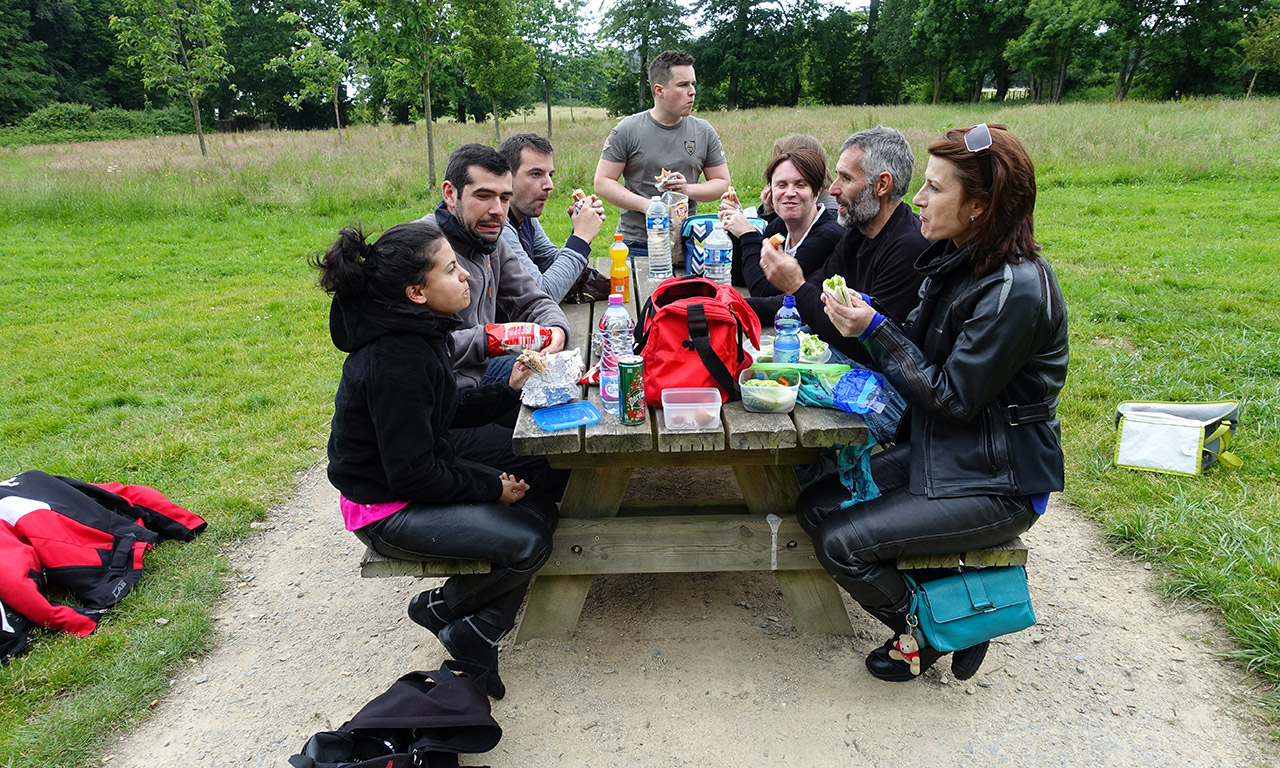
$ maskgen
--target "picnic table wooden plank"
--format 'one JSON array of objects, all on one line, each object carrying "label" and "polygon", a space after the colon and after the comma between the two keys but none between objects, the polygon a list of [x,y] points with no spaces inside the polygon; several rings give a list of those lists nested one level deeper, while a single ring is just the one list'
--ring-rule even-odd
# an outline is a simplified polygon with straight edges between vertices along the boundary
[{"label": "picnic table wooden plank", "polygon": [[940,568],[953,568],[961,565],[972,566],[1001,566],[1026,565],[1028,557],[1028,548],[1020,537],[990,548],[975,549],[959,553],[901,556],[897,561],[897,567],[902,570]]},{"label": "picnic table wooden plank", "polygon": [[[522,405],[514,431],[513,451],[518,455],[543,455],[578,451],[582,444],[582,427],[547,432],[539,427],[532,417],[534,408]],[[582,352],[584,363],[589,359],[590,343],[590,330],[594,303],[561,305],[569,322],[569,342],[565,349],[576,348]]]},{"label": "picnic table wooden plank", "polygon": [[864,445],[867,440],[867,427],[861,416],[829,408],[803,406],[797,405],[792,415],[800,445],[804,447],[829,447],[833,445]]},{"label": "picnic table wooden plank", "polygon": [[[775,577],[795,625],[799,631],[814,634],[852,635],[852,627],[838,588],[816,560],[816,555],[808,559],[809,569],[775,570]],[[793,515],[800,490],[792,466],[735,466],[733,471],[751,512],[779,526],[779,518],[786,519]],[[799,536],[810,548],[808,554],[813,555],[808,536],[801,530]]]},{"label": "picnic table wooden plank", "polygon": [[601,519],[564,519],[557,529],[553,551],[549,560],[539,572],[538,578],[557,575],[785,570],[811,570],[818,567],[810,540],[791,515],[772,525],[766,518],[755,515],[702,515],[674,516],[664,515],[655,517],[620,517]]},{"label": "picnic table wooden plank", "polygon": [[[560,575],[538,572],[527,595],[525,608],[516,630],[516,643],[533,637],[567,638],[572,635],[594,578],[593,574],[575,575]],[[571,510],[577,519],[610,518],[616,516],[633,469],[629,465],[576,469],[571,476],[561,504],[562,510]]]},{"label": "picnic table wooden plank", "polygon": [[482,574],[491,572],[491,563],[483,560],[435,559],[419,561],[403,560],[385,557],[367,547],[360,563],[361,578],[372,578],[402,576],[424,577],[431,576],[445,576],[459,574]]},{"label": "picnic table wooden plank", "polygon": [[722,405],[721,413],[727,435],[727,444],[729,448],[741,450],[751,450],[793,448],[797,446],[796,433],[793,422],[789,414],[768,413],[755,413],[747,411],[740,401],[733,401]]}]

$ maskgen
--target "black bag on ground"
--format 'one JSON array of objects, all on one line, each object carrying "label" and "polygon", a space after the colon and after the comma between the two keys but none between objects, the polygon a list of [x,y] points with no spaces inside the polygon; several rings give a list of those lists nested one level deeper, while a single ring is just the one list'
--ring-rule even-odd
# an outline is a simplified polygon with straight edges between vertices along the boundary
[{"label": "black bag on ground", "polygon": [[457,768],[459,754],[478,754],[491,750],[501,739],[501,728],[492,717],[489,699],[481,683],[472,673],[482,674],[481,668],[449,659],[438,671],[409,673],[397,680],[390,689],[371,701],[338,730],[314,734],[289,762],[294,768],[402,768],[421,765],[430,768]]}]

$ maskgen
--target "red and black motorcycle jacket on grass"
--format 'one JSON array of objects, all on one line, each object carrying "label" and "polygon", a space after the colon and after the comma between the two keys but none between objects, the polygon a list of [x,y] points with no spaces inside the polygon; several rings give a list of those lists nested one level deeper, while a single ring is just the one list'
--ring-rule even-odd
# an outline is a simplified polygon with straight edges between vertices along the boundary
[{"label": "red and black motorcycle jacket on grass", "polygon": [[[144,554],[162,539],[191,540],[207,526],[205,521],[150,487],[112,483],[94,484],[32,470],[0,483],[0,603],[34,623],[84,636],[92,632],[102,611],[120,601],[140,579]],[[84,605],[81,609],[51,604],[45,595],[46,586],[64,587]]]}]

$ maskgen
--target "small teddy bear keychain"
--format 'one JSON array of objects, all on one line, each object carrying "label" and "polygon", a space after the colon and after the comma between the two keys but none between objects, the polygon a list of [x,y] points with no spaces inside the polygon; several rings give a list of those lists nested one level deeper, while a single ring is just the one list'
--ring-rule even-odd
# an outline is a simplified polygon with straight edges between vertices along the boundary
[{"label": "small teddy bear keychain", "polygon": [[901,634],[894,644],[894,648],[889,651],[890,658],[907,662],[912,676],[917,676],[921,673],[920,646],[918,641],[912,633]]}]

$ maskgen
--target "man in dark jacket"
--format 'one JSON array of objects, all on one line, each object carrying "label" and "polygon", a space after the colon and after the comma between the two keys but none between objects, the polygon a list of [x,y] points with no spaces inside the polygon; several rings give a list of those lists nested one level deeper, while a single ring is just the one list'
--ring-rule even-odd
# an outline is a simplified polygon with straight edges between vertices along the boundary
[{"label": "man in dark jacket", "polygon": [[[824,267],[806,280],[797,261],[768,245],[762,251],[760,262],[767,279],[784,294],[794,294],[803,322],[834,350],[832,362],[847,362],[858,367],[876,369],[872,359],[859,340],[845,337],[831,324],[822,307],[823,281],[834,275],[843,275],[849,288],[871,297],[876,308],[899,323],[916,307],[923,275],[915,269],[915,261],[930,244],[920,233],[920,219],[903,200],[911,182],[914,160],[909,144],[900,132],[882,125],[852,134],[842,146],[836,166],[836,178],[830,189],[838,204],[838,221],[849,230],[835,247]],[[906,402],[886,384],[884,412],[867,415],[868,425],[881,443],[892,440]],[[781,296],[747,299],[764,324],[770,324],[782,300]]]}]

